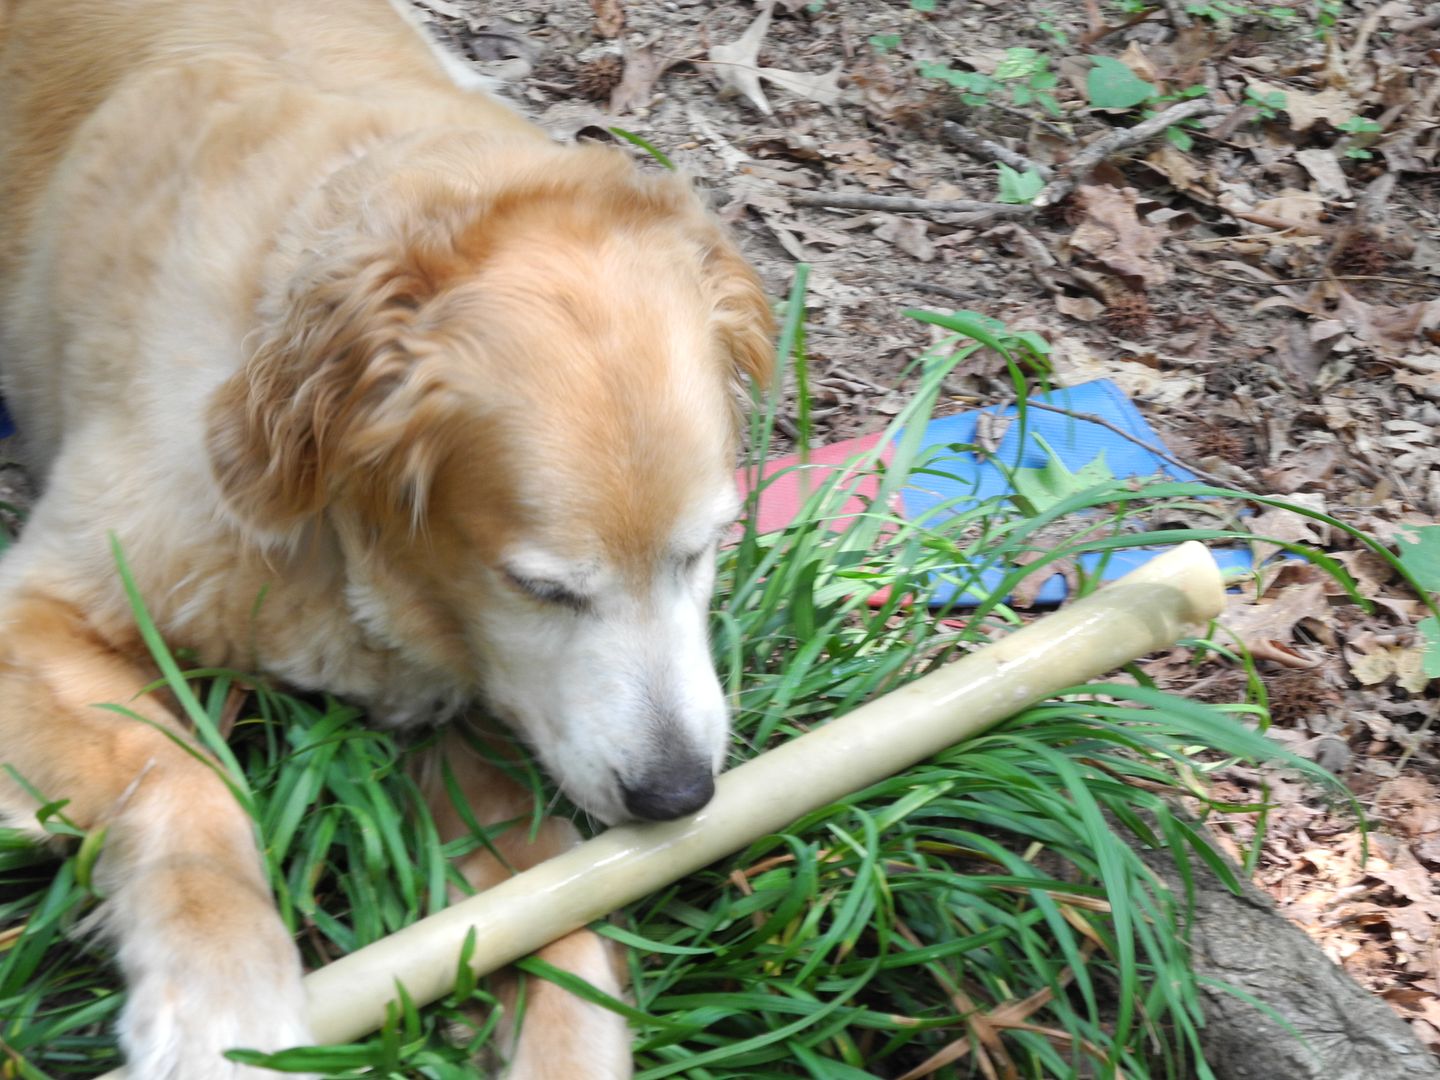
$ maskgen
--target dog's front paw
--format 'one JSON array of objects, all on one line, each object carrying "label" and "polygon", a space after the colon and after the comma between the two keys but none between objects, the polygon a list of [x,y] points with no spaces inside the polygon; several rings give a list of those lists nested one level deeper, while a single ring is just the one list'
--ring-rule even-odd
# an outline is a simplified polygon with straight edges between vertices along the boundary
[{"label": "dog's front paw", "polygon": [[119,961],[127,977],[127,1002],[120,1019],[119,1034],[130,1080],[277,1080],[275,1071],[237,1064],[223,1057],[226,1050],[247,1049],[269,1052],[311,1044],[298,952],[268,897],[256,887],[229,877],[205,860],[170,860],[124,884],[102,911],[106,929],[119,940]]},{"label": "dog's front paw", "polygon": [[275,1080],[280,1075],[270,1070],[241,1065],[224,1058],[225,1051],[241,1048],[272,1052],[313,1042],[303,1018],[305,1003],[297,972],[279,982],[253,970],[201,970],[176,964],[174,969],[153,971],[131,984],[120,1024],[120,1041],[125,1053],[127,1079],[134,1080]]}]

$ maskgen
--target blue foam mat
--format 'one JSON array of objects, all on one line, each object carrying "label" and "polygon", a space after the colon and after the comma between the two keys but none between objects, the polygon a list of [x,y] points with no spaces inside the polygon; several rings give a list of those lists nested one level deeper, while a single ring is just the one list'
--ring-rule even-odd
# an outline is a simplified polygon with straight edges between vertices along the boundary
[{"label": "blue foam mat", "polygon": [[[1012,420],[997,449],[983,459],[962,447],[974,445],[982,415],[1015,417],[1017,409],[999,406],[932,420],[926,425],[921,459],[935,470],[913,478],[904,492],[905,516],[912,520],[934,515],[936,519],[973,509],[978,503],[1014,494],[1004,468],[1039,468],[1051,463],[1045,445],[1066,468],[1076,473],[1103,455],[1106,466],[1116,478],[1164,476],[1175,481],[1196,480],[1195,475],[1101,424],[1046,410],[1027,409],[1022,447],[1020,424]],[[1127,396],[1110,380],[1100,380],[1035,396],[1030,400],[1079,414],[1098,416],[1136,439],[1170,452]],[[1112,581],[1168,549],[1157,547],[1080,555],[1076,562],[1084,572]],[[942,584],[931,597],[930,606],[971,606],[1000,585],[1008,568],[997,566],[981,570],[963,596],[954,584]],[[1211,549],[1222,569],[1249,568],[1253,563],[1248,549]],[[1035,599],[1038,603],[1059,604],[1066,596],[1065,578],[1057,573],[1043,583]]]}]

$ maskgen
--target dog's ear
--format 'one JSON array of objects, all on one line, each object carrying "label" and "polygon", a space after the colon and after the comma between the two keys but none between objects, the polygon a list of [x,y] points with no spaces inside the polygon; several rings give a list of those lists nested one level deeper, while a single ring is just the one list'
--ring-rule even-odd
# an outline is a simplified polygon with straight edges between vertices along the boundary
[{"label": "dog's ear", "polygon": [[737,383],[746,375],[753,379],[762,394],[769,393],[774,375],[776,323],[769,303],[757,274],[739,253],[728,238],[718,237],[709,247],[705,262],[714,300],[714,322],[722,344],[731,361]]},{"label": "dog's ear", "polygon": [[426,335],[427,306],[434,303],[445,281],[444,258],[430,259],[374,241],[356,242],[354,251],[309,256],[285,295],[264,311],[244,366],[210,400],[207,444],[213,469],[228,504],[244,521],[263,532],[281,535],[323,510],[346,484],[362,487],[364,500],[406,504],[417,515],[430,476],[448,449],[446,434],[455,413],[453,395],[424,360],[435,348]]}]

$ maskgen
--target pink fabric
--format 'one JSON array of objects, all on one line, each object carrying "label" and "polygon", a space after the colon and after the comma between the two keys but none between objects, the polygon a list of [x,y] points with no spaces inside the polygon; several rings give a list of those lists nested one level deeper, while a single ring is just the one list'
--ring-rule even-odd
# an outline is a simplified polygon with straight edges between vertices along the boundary
[{"label": "pink fabric", "polygon": [[[874,448],[882,436],[878,434],[828,445],[809,451],[809,465],[797,468],[801,457],[794,455],[767,462],[762,469],[766,479],[784,470],[790,470],[762,488],[758,510],[757,531],[762,534],[781,530],[793,521],[811,495],[850,459]],[[879,477],[872,475],[862,478],[830,527],[838,531],[847,527],[849,517],[865,512],[878,493]],[[749,471],[742,469],[736,476],[742,495],[749,495]],[[888,463],[893,449],[888,447],[882,452],[881,460]],[[853,482],[853,473],[842,478],[844,485]],[[891,511],[900,512],[898,506]]]}]

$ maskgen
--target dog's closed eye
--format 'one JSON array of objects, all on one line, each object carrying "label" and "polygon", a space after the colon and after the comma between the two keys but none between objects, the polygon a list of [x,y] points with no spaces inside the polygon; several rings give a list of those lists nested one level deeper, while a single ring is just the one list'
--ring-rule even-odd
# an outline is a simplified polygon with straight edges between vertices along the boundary
[{"label": "dog's closed eye", "polygon": [[714,558],[717,546],[721,544],[734,526],[737,517],[729,516],[709,536],[705,537],[698,548],[676,552],[673,557],[684,574],[692,573],[706,558]]},{"label": "dog's closed eye", "polygon": [[570,609],[577,612],[584,612],[590,608],[591,602],[589,598],[558,582],[526,576],[507,569],[504,572],[506,578],[516,589],[530,598],[540,602]]}]

